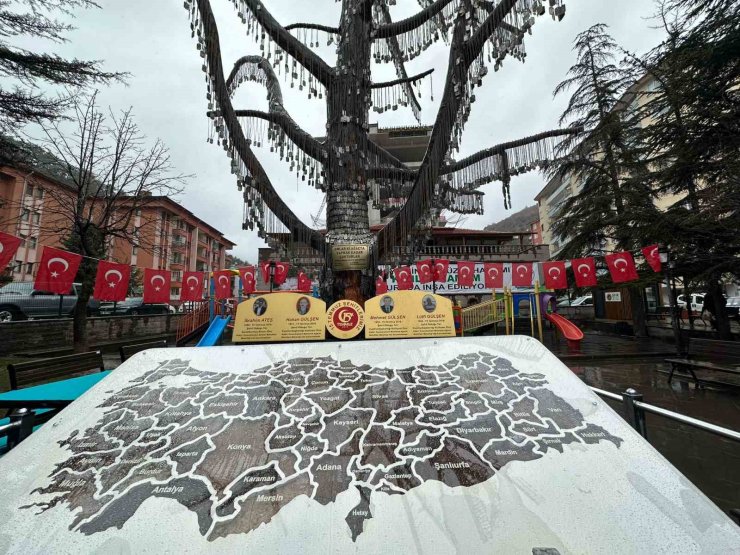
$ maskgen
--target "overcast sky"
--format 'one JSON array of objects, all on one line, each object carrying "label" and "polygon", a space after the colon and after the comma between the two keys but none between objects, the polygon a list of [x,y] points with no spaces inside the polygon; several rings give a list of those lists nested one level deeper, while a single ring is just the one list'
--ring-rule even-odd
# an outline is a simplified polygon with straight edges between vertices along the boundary
[{"label": "overcast sky", "polygon": [[[70,43],[52,48],[62,55],[104,60],[106,70],[130,72],[127,85],[116,85],[101,91],[100,104],[118,110],[133,107],[137,123],[149,138],[161,138],[169,147],[176,172],[195,175],[177,201],[238,244],[233,253],[254,262],[261,242],[254,233],[242,231],[242,202],[223,149],[207,144],[206,91],[200,58],[190,34],[188,19],[182,0],[98,0],[103,9],[78,12]],[[491,71],[476,94],[459,157],[496,144],[556,127],[566,98],[553,99],[552,92],[574,60],[572,46],[575,35],[598,22],[606,23],[619,44],[631,50],[643,53],[662,38],[649,19],[655,5],[649,0],[567,0],[567,16],[558,24],[548,17],[538,18],[532,36],[526,37],[527,61],[523,64],[509,57],[498,74]],[[255,150],[279,192],[298,215],[306,222],[317,212],[323,195],[287,172],[287,166],[265,148]],[[242,55],[259,53],[258,45],[248,38],[229,0],[211,0],[218,20],[225,66],[228,72],[234,60]],[[309,22],[337,25],[339,6],[334,0],[263,0],[280,23]],[[434,102],[430,101],[428,83],[423,88],[422,111],[423,124],[433,124],[441,95],[448,51],[443,44],[434,46],[406,65],[410,75],[433,67]],[[319,136],[324,134],[325,106],[321,100],[311,99],[282,81],[286,107],[296,121],[309,132]],[[477,229],[510,215],[503,207],[499,183],[485,185],[485,216],[468,216],[462,226]],[[513,212],[533,203],[533,198],[544,185],[543,177],[536,172],[512,179]],[[237,95],[234,104],[237,108],[267,109],[264,90],[252,83]],[[379,116],[371,111],[371,120],[386,126],[415,125],[411,109],[400,110]],[[392,11],[394,19],[406,17],[419,9],[416,0],[398,0]],[[372,68],[379,81],[395,78],[391,64]],[[318,51],[332,66],[336,56],[331,47],[321,47]]]}]

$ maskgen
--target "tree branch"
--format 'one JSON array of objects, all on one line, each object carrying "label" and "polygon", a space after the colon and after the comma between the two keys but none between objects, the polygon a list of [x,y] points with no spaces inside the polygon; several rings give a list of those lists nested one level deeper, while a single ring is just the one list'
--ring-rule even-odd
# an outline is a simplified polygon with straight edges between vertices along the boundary
[{"label": "tree branch", "polygon": [[[278,46],[302,65],[328,89],[333,79],[333,71],[328,64],[277,22],[273,16],[268,12],[259,0],[242,0],[259,24],[263,27],[266,33]],[[198,5],[203,4],[199,0]]]},{"label": "tree branch", "polygon": [[262,111],[252,110],[234,110],[235,117],[255,117],[279,125],[288,137],[292,141],[302,150],[307,154],[322,163],[326,163],[329,158],[329,154],[322,144],[302,129],[285,113],[267,113]]},{"label": "tree branch", "polygon": [[318,24],[304,23],[296,23],[285,26],[285,31],[290,31],[296,29],[306,29],[322,31],[331,34],[339,34],[341,30],[337,27],[332,27]]},{"label": "tree branch", "polygon": [[388,81],[379,83],[373,83],[370,88],[379,88],[390,87],[395,85],[409,83],[407,84],[413,83],[420,80],[434,72],[434,69],[430,69],[426,71],[418,74],[411,77],[406,77],[397,79],[392,81]]},{"label": "tree branch", "polygon": [[413,16],[396,22],[378,26],[374,31],[372,35],[374,39],[386,39],[412,30],[422,25],[430,20],[445,8],[449,4],[455,0],[437,0],[428,7],[422,10]]}]

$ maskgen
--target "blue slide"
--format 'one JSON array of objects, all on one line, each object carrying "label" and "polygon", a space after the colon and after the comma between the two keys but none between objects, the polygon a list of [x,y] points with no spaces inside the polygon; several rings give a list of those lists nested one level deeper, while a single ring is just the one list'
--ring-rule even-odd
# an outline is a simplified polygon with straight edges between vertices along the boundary
[{"label": "blue slide", "polygon": [[231,316],[216,316],[205,333],[196,345],[196,347],[207,347],[216,345],[221,337],[227,325],[231,321]]}]

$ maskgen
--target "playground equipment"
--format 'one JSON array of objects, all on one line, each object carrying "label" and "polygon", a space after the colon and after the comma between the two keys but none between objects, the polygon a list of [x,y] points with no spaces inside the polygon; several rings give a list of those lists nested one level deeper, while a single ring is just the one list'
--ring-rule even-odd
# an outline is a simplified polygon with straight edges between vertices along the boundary
[{"label": "playground equipment", "polygon": [[217,345],[223,334],[227,326],[231,320],[231,316],[216,316],[212,321],[204,335],[196,345],[196,347],[208,347]]}]

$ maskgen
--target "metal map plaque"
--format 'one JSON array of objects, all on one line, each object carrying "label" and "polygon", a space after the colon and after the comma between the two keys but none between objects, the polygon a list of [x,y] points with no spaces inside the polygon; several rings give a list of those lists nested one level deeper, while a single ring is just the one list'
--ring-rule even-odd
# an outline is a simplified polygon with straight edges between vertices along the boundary
[{"label": "metal map plaque", "polygon": [[139,551],[218,552],[485,552],[642,552],[727,551],[740,545],[740,534],[734,524],[536,341],[526,337],[305,344],[158,350],[137,354],[0,461],[0,551],[22,553]]}]

